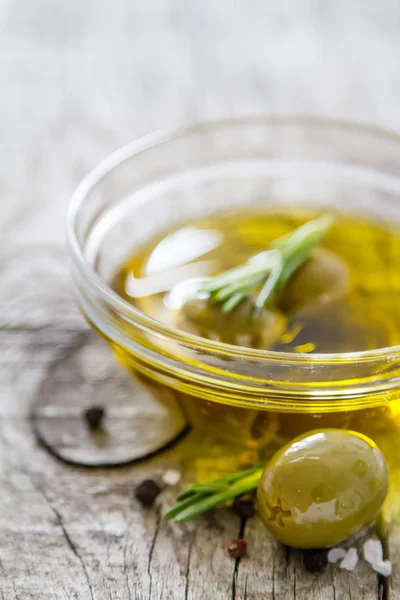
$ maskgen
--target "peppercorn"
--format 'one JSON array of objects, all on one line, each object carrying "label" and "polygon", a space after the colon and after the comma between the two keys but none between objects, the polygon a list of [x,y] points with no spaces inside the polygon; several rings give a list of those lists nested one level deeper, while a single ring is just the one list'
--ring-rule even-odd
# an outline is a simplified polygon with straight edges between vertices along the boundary
[{"label": "peppercorn", "polygon": [[100,428],[102,422],[105,414],[104,408],[100,406],[93,406],[85,410],[84,415],[88,426],[91,430],[95,430]]},{"label": "peppercorn", "polygon": [[249,518],[253,517],[255,513],[255,509],[253,497],[250,493],[240,497],[235,498],[232,507],[235,512],[239,517],[244,518]]},{"label": "peppercorn", "polygon": [[148,508],[152,507],[157,497],[161,491],[161,487],[157,483],[152,480],[145,480],[139,484],[135,490],[135,497],[144,507]]},{"label": "peppercorn", "polygon": [[327,554],[326,550],[322,549],[316,549],[314,550],[305,550],[303,556],[303,563],[306,570],[311,573],[316,573],[323,572],[327,566],[328,562]]},{"label": "peppercorn", "polygon": [[246,554],[247,544],[244,540],[240,539],[235,539],[230,542],[227,549],[228,549],[229,556],[233,558],[238,558],[242,557]]}]

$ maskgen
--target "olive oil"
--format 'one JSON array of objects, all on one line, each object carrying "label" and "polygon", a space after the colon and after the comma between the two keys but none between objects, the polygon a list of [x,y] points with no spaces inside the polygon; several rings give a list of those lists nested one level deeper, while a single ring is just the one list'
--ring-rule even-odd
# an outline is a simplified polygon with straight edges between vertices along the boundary
[{"label": "olive oil", "polygon": [[[400,235],[396,228],[357,217],[337,215],[335,222],[323,242],[323,249],[329,251],[328,267],[338,272],[337,285],[331,283],[324,263],[321,269],[304,275],[300,272],[292,277],[298,284],[294,291],[292,282],[283,292],[277,306],[258,324],[251,323],[241,307],[225,316],[219,308],[208,306],[209,320],[198,310],[198,322],[196,328],[196,318],[185,319],[183,305],[192,294],[197,281],[239,265],[267,249],[274,240],[290,232],[317,215],[309,211],[279,212],[261,211],[221,214],[184,225],[153,240],[128,259],[114,279],[113,287],[123,297],[142,311],[163,322],[202,336],[236,345],[252,346],[251,338],[258,335],[267,339],[261,344],[263,348],[285,352],[319,353],[356,352],[400,344]],[[325,278],[328,298],[322,298],[320,302],[306,301],[310,288]],[[340,273],[342,264],[348,271],[348,289],[345,285],[346,273]],[[197,310],[191,305],[191,314]]]},{"label": "olive oil", "polygon": [[[267,306],[256,321],[249,319],[249,298],[227,315],[223,313],[220,306],[199,295],[199,282],[244,263],[270,247],[274,240],[289,233],[304,223],[319,216],[316,212],[306,209],[279,211],[260,209],[244,212],[223,213],[182,225],[151,240],[129,257],[114,276],[112,287],[119,295],[146,314],[168,325],[202,337],[228,344],[284,353],[319,354],[367,351],[400,344],[400,233],[389,224],[350,215],[337,214],[334,223],[314,256],[297,271],[274,303]],[[298,435],[310,430],[325,427],[352,429],[368,435],[388,448],[390,435],[396,433],[396,441],[391,440],[389,454],[398,457],[397,440],[400,421],[400,399],[395,395],[382,406],[361,410],[345,410],[329,413],[306,409],[296,413],[259,410],[221,404],[210,398],[198,398],[176,389],[174,393],[189,422],[209,433],[228,438],[237,443],[268,452]],[[116,355],[126,367],[136,376],[135,362],[126,358],[123,348],[116,347]]]}]

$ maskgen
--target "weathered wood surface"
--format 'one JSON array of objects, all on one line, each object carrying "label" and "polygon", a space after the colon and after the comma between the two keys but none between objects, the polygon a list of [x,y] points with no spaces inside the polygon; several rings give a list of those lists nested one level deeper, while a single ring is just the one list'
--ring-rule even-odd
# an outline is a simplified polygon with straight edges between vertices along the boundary
[{"label": "weathered wood surface", "polygon": [[[189,438],[181,446],[145,463],[113,470],[84,470],[60,464],[36,444],[28,417],[31,405],[54,360],[75,347],[85,326],[70,297],[63,240],[64,216],[69,196],[81,177],[111,150],[150,130],[193,119],[273,111],[315,113],[362,119],[400,128],[399,11],[398,2],[299,1],[265,2],[157,0],[0,0],[0,328],[0,597],[5,600],[49,599],[130,600],[187,599],[196,600],[377,599],[382,592],[400,599],[400,577],[397,564],[392,582],[384,590],[373,572],[363,565],[350,575],[330,568],[322,575],[305,574],[299,553],[288,553],[268,538],[256,519],[246,523],[250,557],[235,565],[225,554],[225,543],[240,532],[240,520],[226,510],[181,528],[161,521],[161,510],[172,502],[173,491],[162,493],[156,510],[142,511],[133,497],[134,485],[145,477],[159,475],[174,464],[186,474],[188,466],[181,456],[189,455],[195,441]],[[389,541],[391,557],[397,563],[399,536],[392,530]]]}]

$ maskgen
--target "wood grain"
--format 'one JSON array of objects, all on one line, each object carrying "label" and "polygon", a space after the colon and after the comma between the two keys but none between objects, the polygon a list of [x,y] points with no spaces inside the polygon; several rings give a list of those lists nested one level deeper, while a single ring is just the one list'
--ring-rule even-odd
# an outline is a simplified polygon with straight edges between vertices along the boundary
[{"label": "wood grain", "polygon": [[[200,442],[191,436],[178,447],[146,463],[114,470],[83,470],[59,463],[37,444],[27,415],[52,362],[69,351],[86,327],[73,302],[68,286],[68,269],[64,246],[64,218],[69,197],[82,176],[109,152],[137,136],[157,128],[195,119],[270,112],[312,113],[365,120],[400,129],[399,12],[398,1],[327,1],[237,2],[138,0],[1,0],[0,5],[0,390],[0,597],[4,600],[107,600],[252,600],[331,599],[368,600],[380,597],[379,579],[365,564],[349,575],[330,567],[322,576],[305,573],[300,554],[285,551],[267,536],[257,519],[246,522],[244,532],[249,544],[249,557],[235,563],[225,554],[226,543],[243,531],[243,525],[229,510],[215,513],[180,528],[161,520],[162,511],[172,503],[174,490],[163,491],[154,510],[143,510],[134,499],[133,489],[144,478],[158,478],[167,467],[178,467],[187,479],[194,473],[190,459]],[[390,531],[388,550],[395,563],[394,577],[382,594],[400,599],[398,531]]]}]

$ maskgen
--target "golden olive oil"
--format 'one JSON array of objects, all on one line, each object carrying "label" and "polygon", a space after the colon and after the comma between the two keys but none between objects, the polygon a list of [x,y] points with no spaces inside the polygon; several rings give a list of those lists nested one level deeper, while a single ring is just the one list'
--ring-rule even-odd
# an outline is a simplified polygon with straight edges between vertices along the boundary
[{"label": "golden olive oil", "polygon": [[[323,247],[340,258],[349,270],[349,286],[345,293],[325,302],[310,302],[290,310],[285,305],[285,290],[274,308],[275,319],[267,319],[266,328],[278,330],[271,336],[265,348],[285,352],[327,353],[361,351],[400,344],[400,236],[398,230],[387,225],[365,219],[339,214],[323,242]],[[277,212],[259,211],[221,214],[183,225],[152,240],[129,258],[114,278],[113,287],[123,297],[142,311],[163,322],[178,327],[181,320],[179,316],[191,283],[244,263],[255,255],[268,249],[274,240],[292,231],[317,214],[310,211]],[[240,334],[236,340],[232,334],[237,326],[239,309],[225,316],[217,305],[212,308],[214,321],[220,321],[218,331],[209,330],[200,322],[197,332],[194,324],[189,332],[232,344],[252,346],[244,331],[240,342]],[[246,321],[249,334],[256,336],[256,325]],[[320,279],[317,271],[312,281]],[[306,281],[303,294],[307,294]]]}]

